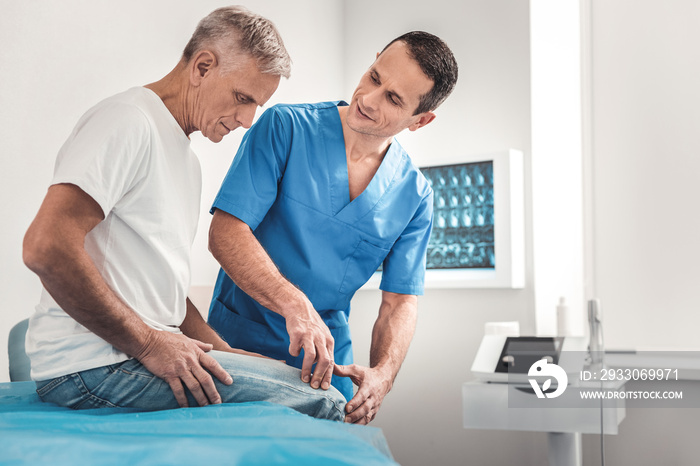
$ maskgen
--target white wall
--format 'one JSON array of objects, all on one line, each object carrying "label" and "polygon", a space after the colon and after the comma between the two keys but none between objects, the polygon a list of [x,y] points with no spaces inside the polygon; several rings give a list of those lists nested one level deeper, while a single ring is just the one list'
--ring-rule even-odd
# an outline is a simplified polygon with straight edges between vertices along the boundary
[{"label": "white wall", "polygon": [[700,219],[698,212],[700,161],[700,58],[696,47],[700,40],[700,3],[695,0],[672,0],[661,2],[650,0],[593,0],[591,13],[592,153],[592,206],[593,260],[592,279],[595,292],[601,299],[607,347],[628,348],[700,348],[698,329],[700,325]]},{"label": "white wall", "polygon": [[[0,161],[0,220],[0,300],[0,382],[9,381],[6,345],[9,328],[32,313],[40,292],[39,280],[21,264],[21,244],[24,233],[36,213],[50,181],[56,154],[81,114],[101,99],[131,87],[155,81],[171,70],[199,20],[215,8],[229,4],[221,1],[173,2],[165,0],[83,1],[79,0],[3,2],[0,18],[0,63],[0,139],[3,144]],[[292,78],[281,85],[269,104],[284,101],[310,101],[335,98],[342,90],[341,27],[342,2],[338,1],[308,0],[289,2],[283,0],[239,1],[274,21],[280,30],[293,60]],[[214,145],[197,134],[193,136],[193,148],[199,153],[205,179],[199,233],[194,246],[193,285],[212,285],[217,268],[207,251],[205,237],[209,222],[208,209],[232,159],[243,132],[238,130],[219,145]]]}]

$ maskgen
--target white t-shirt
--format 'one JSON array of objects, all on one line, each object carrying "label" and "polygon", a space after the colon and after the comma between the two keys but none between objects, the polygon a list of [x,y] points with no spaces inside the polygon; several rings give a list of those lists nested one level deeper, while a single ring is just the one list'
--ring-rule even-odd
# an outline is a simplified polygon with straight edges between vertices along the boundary
[{"label": "white t-shirt", "polygon": [[[201,171],[199,162],[190,148],[190,141],[158,96],[147,88],[137,87],[102,101],[83,116],[58,154],[52,184],[69,183],[79,187],[100,205],[106,218],[86,236],[85,247],[108,286],[150,326],[159,330],[177,332],[186,314],[186,300],[190,279],[190,253],[198,222],[201,191]],[[26,340],[27,352],[31,360],[31,375],[34,380],[42,380],[123,361],[130,358],[78,323],[64,312],[44,289],[41,298],[31,319]]]}]

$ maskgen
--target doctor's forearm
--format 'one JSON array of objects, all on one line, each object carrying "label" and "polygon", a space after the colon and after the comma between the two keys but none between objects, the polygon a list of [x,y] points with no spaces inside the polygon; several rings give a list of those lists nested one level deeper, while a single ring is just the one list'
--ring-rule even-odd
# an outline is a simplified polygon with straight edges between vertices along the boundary
[{"label": "doctor's forearm", "polygon": [[[304,293],[293,285],[283,276],[246,223],[227,213],[216,209],[210,227],[209,248],[224,270],[237,286],[260,304],[285,318],[287,331],[290,339],[289,354],[296,357],[304,350],[301,377],[304,382],[309,382],[312,388],[329,389],[333,368],[334,341],[329,329]],[[312,375],[312,369],[314,362],[317,366]]]},{"label": "doctor's forearm", "polygon": [[227,274],[236,284],[243,291],[263,306],[285,317],[295,309],[305,308],[311,305],[305,295],[282,275],[263,247],[259,243],[246,223],[227,213],[217,210],[214,214],[211,224],[209,235],[209,249]]},{"label": "doctor's forearm", "polygon": [[409,295],[400,295],[384,292],[378,318],[373,328],[370,352],[370,367],[382,370],[389,379],[388,381],[392,384],[405,358],[415,331],[417,319],[417,297]]}]

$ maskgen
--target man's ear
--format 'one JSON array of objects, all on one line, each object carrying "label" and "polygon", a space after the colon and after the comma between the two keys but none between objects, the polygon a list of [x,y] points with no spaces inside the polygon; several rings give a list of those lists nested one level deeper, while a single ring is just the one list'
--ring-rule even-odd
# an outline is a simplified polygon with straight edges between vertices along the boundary
[{"label": "man's ear", "polygon": [[414,131],[430,123],[436,118],[436,114],[430,111],[417,115],[418,120],[407,128],[411,131]]},{"label": "man's ear", "polygon": [[191,62],[190,69],[190,80],[192,85],[199,86],[206,75],[212,71],[218,64],[216,56],[210,51],[206,50],[203,50],[198,53]]}]

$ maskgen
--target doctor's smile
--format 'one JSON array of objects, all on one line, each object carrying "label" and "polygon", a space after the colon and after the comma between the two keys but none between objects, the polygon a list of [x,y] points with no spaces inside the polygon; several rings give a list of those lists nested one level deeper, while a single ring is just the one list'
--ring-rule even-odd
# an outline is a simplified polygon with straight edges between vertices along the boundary
[{"label": "doctor's smile", "polygon": [[358,102],[356,105],[357,113],[362,117],[371,121],[374,121],[374,119],[372,118],[363,111],[360,104]]}]

